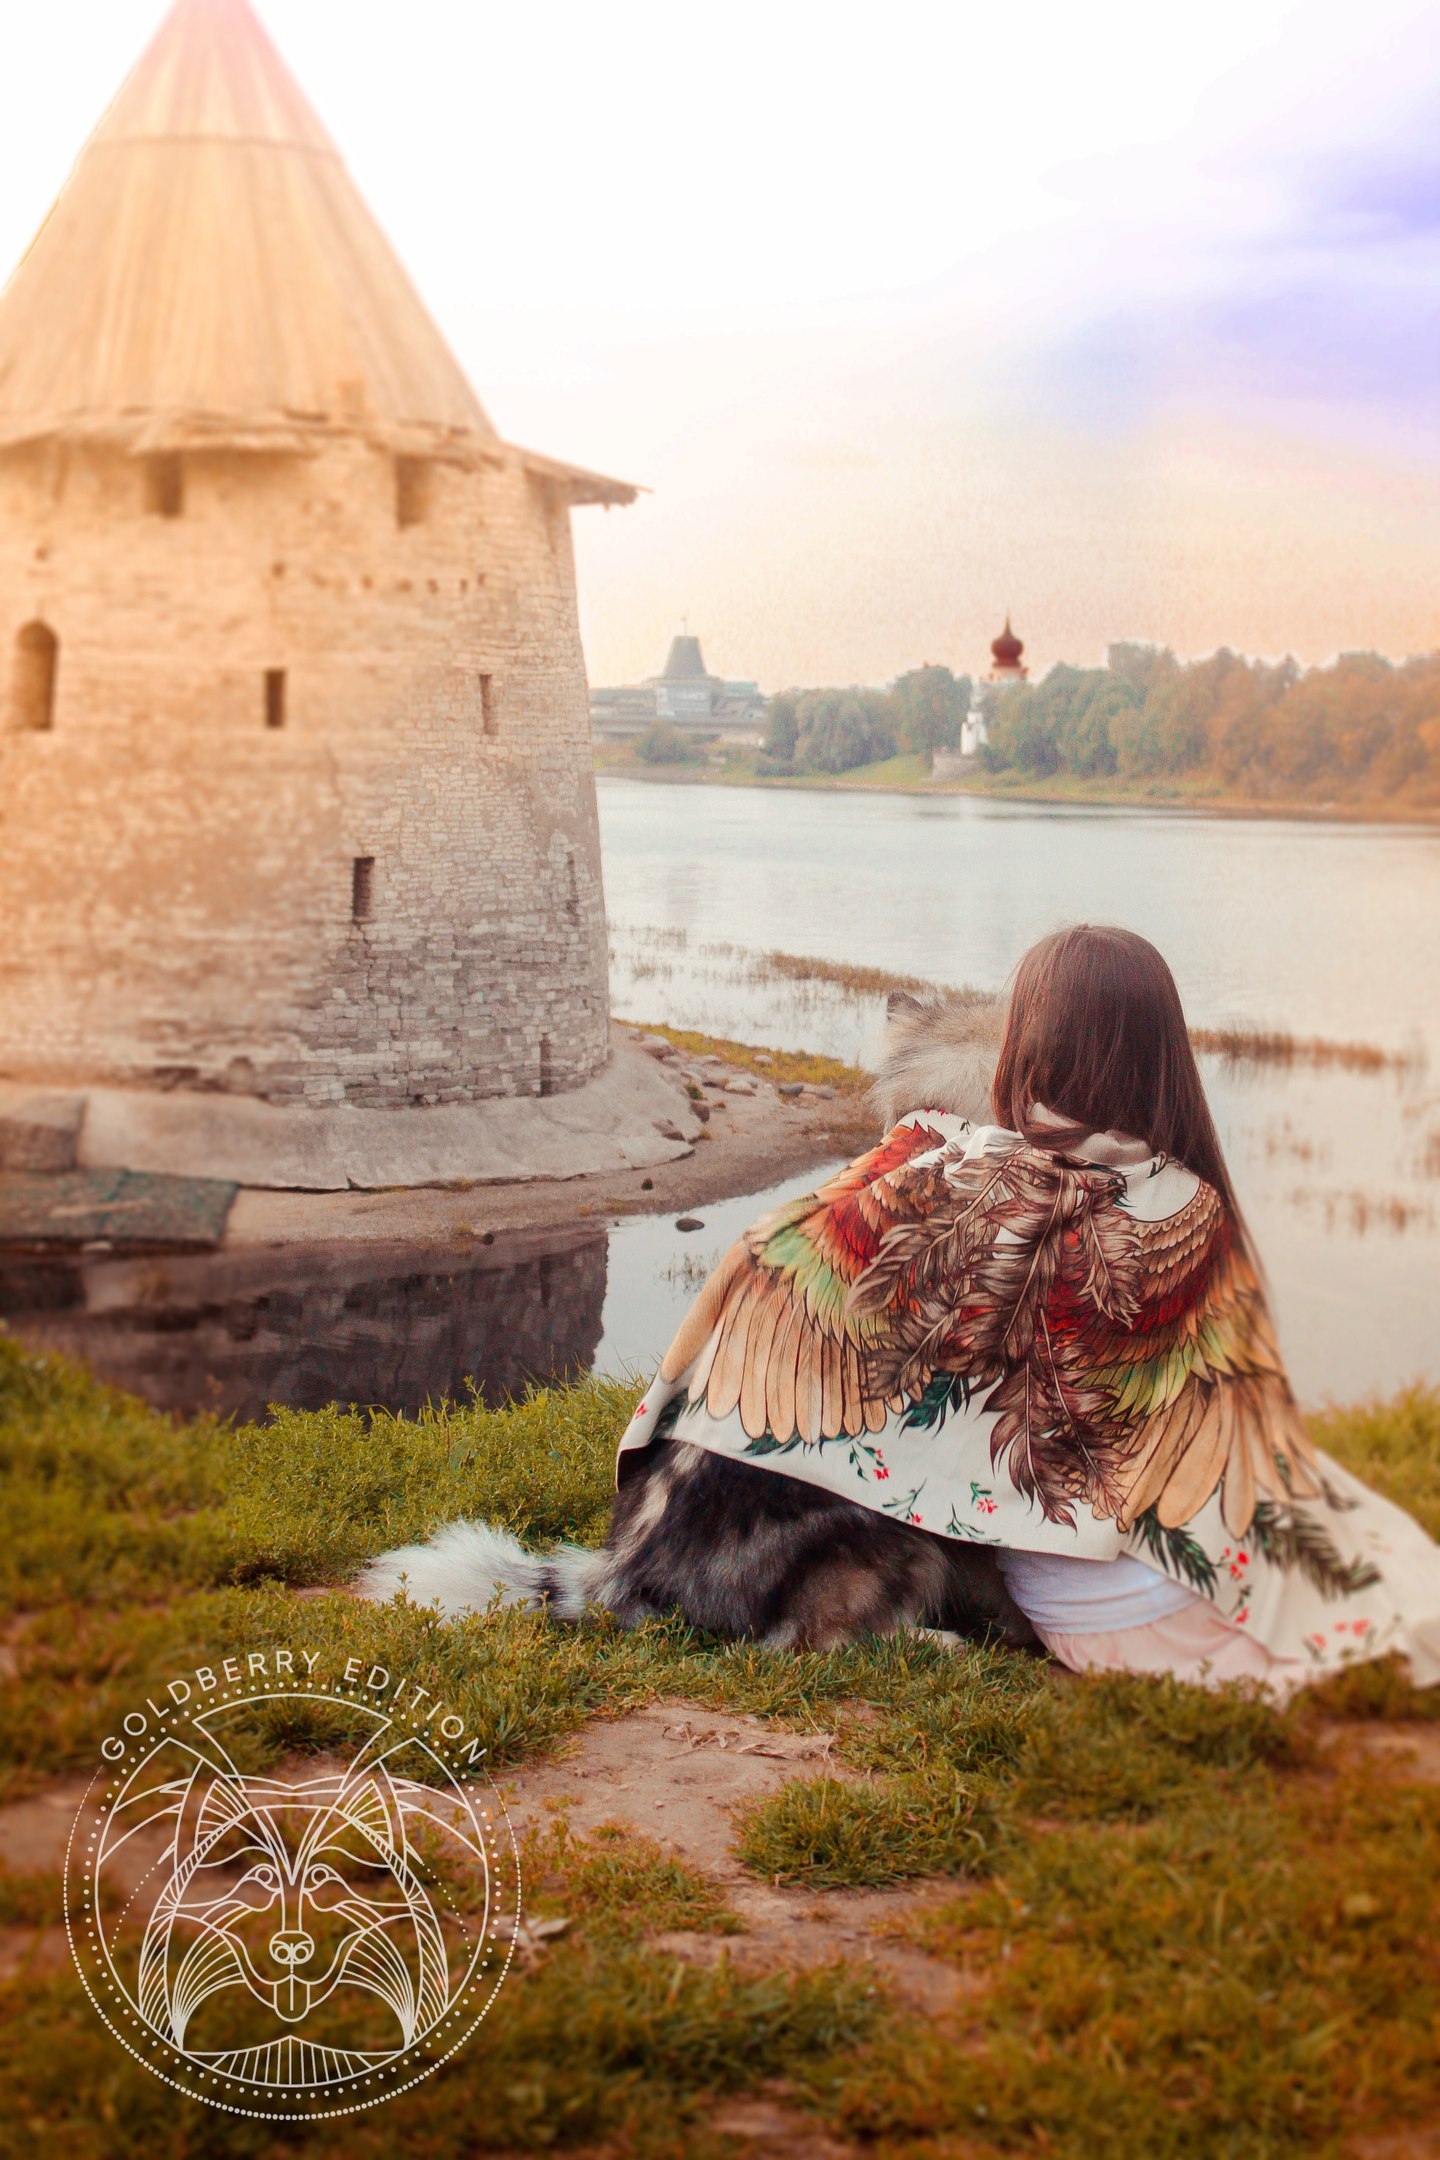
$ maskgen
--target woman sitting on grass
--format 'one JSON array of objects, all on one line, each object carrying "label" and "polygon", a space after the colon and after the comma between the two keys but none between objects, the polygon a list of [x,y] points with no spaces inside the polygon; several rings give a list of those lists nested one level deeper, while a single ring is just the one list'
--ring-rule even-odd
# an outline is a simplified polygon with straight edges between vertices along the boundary
[{"label": "woman sitting on grass", "polygon": [[998,1576],[1041,1642],[1067,1667],[1159,1672],[1211,1683],[1251,1676],[1279,1693],[1350,1662],[1398,1651],[1420,1684],[1440,1682],[1440,1553],[1414,1522],[1316,1451],[1295,1408],[1255,1260],[1208,1109],[1173,977],[1156,948],[1129,931],[1081,926],[1042,940],[1016,970],[991,1097],[996,1124],[975,1128],[961,1113],[976,1089],[971,1018],[960,1004],[899,1000],[878,1093],[891,1128],[880,1145],[810,1196],[785,1204],[736,1243],[698,1296],[620,1444],[618,1502],[605,1550],[535,1557],[485,1526],[461,1525],[375,1564],[366,1587],[483,1608],[499,1583],[510,1601],[547,1597],[562,1618],[602,1603],[628,1624],[677,1607],[694,1625],[812,1649],[983,1608],[983,1578]]},{"label": "woman sitting on grass", "polygon": [[975,1128],[950,1113],[943,1008],[908,1013],[882,1086],[929,1085],[879,1149],[811,1200],[788,1204],[739,1243],[698,1298],[621,1448],[641,1447],[678,1402],[677,1437],[818,1484],[909,1525],[993,1547],[1010,1594],[1061,1663],[1220,1680],[1253,1675],[1284,1688],[1346,1662],[1402,1649],[1418,1682],[1440,1680],[1440,1552],[1410,1519],[1312,1448],[1285,1377],[1259,1272],[1205,1097],[1173,976],[1158,950],[1133,932],[1082,925],[1044,939],[1019,963],[992,1089],[995,1126]]}]

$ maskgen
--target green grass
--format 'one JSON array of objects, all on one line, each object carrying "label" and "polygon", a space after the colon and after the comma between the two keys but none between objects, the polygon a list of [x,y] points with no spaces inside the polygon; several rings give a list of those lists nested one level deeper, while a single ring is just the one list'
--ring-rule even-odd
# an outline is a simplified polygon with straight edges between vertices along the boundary
[{"label": "green grass", "polygon": [[965,2138],[965,2152],[1042,2153],[1072,2160],[1273,2160],[1342,2154],[1358,2130],[1434,2114],[1440,1978],[1432,1944],[1440,1910],[1440,1830],[1433,1792],[1353,1775],[1283,1786],[1260,1774],[1233,1787],[1220,1808],[1207,1793],[1140,1829],[1092,1823],[1017,1836],[996,1881],[927,1915],[909,1931],[922,1948],[986,1977],[963,2043],[927,2024],[914,2027],[902,2057],[863,2056],[837,2077],[828,2065],[812,2078],[816,2096],[845,2128],[903,2151],[911,2140]]},{"label": "green grass", "polygon": [[770,1050],[667,1025],[633,1022],[642,1032],[662,1036],[691,1057],[713,1054],[720,1056],[726,1063],[776,1083],[795,1080],[834,1087],[838,1094],[861,1094],[871,1085],[870,1076],[859,1068],[820,1054],[800,1051]]},{"label": "green grass", "polygon": [[[406,2150],[443,2160],[492,2146],[527,2151],[605,2144],[618,2154],[719,2153],[707,2120],[718,2098],[775,2079],[837,2131],[887,2153],[1110,2154],[1117,2160],[1338,2154],[1357,2126],[1416,2119],[1433,2103],[1439,1810],[1398,1764],[1364,1775],[1321,1737],[1348,1719],[1430,1717],[1438,1707],[1385,1666],[1352,1669],[1282,1712],[1238,1689],[1211,1696],[1161,1681],[1111,1676],[1074,1681],[1003,1647],[954,1654],[914,1637],[795,1657],[701,1636],[672,1620],[629,1633],[508,1612],[448,1625],[402,1602],[376,1609],[337,1594],[296,1601],[295,1587],[337,1589],[372,1552],[466,1511],[502,1520],[533,1541],[603,1534],[615,1441],[635,1398],[632,1387],[593,1381],[492,1411],[473,1403],[410,1420],[345,1410],[278,1414],[265,1426],[177,1425],[0,1336],[0,1459],[7,1529],[0,1574],[13,1667],[0,1682],[0,1792],[9,1799],[90,1767],[117,1717],[165,1678],[224,1652],[282,1641],[399,1667],[456,1708],[502,1770],[581,1726],[661,1697],[836,1732],[835,1774],[796,1778],[736,1818],[736,1851],[757,1878],[821,1891],[949,1876],[956,1892],[909,1930],[921,1949],[976,1976],[959,2022],[908,2018],[864,1964],[765,1972],[723,1954],[741,1926],[717,1877],[628,1832],[574,1837],[563,1812],[526,1846],[527,1912],[569,1920],[535,1967],[508,1979],[500,2003],[459,2059],[411,2097],[336,2130],[273,2136],[176,2099],[116,2049],[67,1974],[26,1974],[0,1993],[0,2136],[71,2159]],[[1440,1527],[1440,1392],[1415,1390],[1314,1421],[1319,1442],[1434,1528]],[[253,1711],[241,1753],[251,1767],[346,1740],[356,1714],[335,1702]],[[51,1878],[0,1874],[0,1926],[27,1937],[58,1915]],[[721,1955],[696,1962],[652,1945],[686,1933],[717,1938]]]},{"label": "green grass", "polygon": [[1373,1399],[1354,1406],[1332,1409],[1311,1418],[1310,1425],[1317,1444],[1342,1462],[1368,1485],[1413,1514],[1432,1538],[1440,1539],[1440,1391],[1415,1384],[1388,1401]]},{"label": "green grass", "polygon": [[645,1841],[573,1840],[561,1829],[528,1843],[525,1859],[539,1886],[527,1914],[562,1913],[572,1923],[533,1966],[510,1973],[493,2008],[455,2061],[373,2115],[277,2133],[177,2098],[114,2045],[67,1972],[0,1991],[6,2034],[0,2054],[0,2151],[41,2151],[68,2160],[148,2160],[315,2152],[380,2160],[396,2151],[461,2160],[485,2150],[547,2150],[611,2139],[641,2160],[691,2149],[700,2160],[715,2150],[701,2119],[715,2099],[772,2077],[797,2077],[817,2062],[850,2052],[877,2028],[884,2009],[868,1972],[835,1966],[800,1975],[748,1972],[726,1960],[700,1967],[646,1951],[638,1918],[657,1931],[730,1933],[737,1925],[711,1883]]}]

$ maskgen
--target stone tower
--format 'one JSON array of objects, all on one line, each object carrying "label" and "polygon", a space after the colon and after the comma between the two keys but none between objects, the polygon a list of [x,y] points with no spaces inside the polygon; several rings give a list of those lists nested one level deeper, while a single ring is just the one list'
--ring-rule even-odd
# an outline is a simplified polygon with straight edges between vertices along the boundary
[{"label": "stone tower", "polygon": [[91,139],[0,304],[0,1074],[226,1087],[277,1100],[380,1105],[558,1092],[595,1075],[608,1056],[607,962],[595,797],[569,523],[572,504],[630,502],[635,490],[502,442],[246,0],[180,0]]}]

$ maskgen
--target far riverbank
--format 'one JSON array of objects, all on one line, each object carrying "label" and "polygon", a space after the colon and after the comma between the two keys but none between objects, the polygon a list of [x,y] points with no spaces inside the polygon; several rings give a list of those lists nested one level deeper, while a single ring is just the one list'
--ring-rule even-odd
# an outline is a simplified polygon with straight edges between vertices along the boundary
[{"label": "far riverbank", "polygon": [[1223,819],[1294,820],[1367,825],[1378,824],[1432,828],[1440,824],[1440,806],[1380,799],[1350,801],[1244,797],[1219,791],[1207,792],[1203,784],[1169,788],[1153,780],[1081,779],[1071,775],[1042,776],[983,772],[964,780],[933,780],[922,755],[905,755],[843,773],[761,777],[746,761],[735,759],[720,765],[653,765],[601,751],[595,759],[596,777],[700,786],[831,793],[862,792],[954,799],[971,797],[1010,803],[1178,812]]}]

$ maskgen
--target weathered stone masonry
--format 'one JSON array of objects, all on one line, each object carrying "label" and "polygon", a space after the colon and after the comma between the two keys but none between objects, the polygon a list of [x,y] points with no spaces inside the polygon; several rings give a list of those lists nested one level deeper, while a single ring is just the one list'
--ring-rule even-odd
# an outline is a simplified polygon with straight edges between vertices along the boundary
[{"label": "weathered stone masonry", "polygon": [[0,1076],[189,1083],[317,1104],[431,1103],[566,1090],[596,1074],[608,1056],[606,944],[588,714],[568,523],[573,504],[630,502],[635,489],[503,443],[246,0],[179,0],[98,128],[0,301]]},{"label": "weathered stone masonry", "polygon": [[[186,455],[180,515],[150,510],[147,460],[104,448],[41,444],[0,456],[0,651],[11,670],[8,723],[0,742],[0,1067],[12,1074],[191,1078],[283,1098],[380,1104],[543,1092],[582,1083],[607,1056],[606,954],[585,678],[577,625],[567,502],[511,452],[476,467],[430,464],[418,521],[398,526],[395,459],[343,438],[311,456]],[[53,708],[47,727],[30,726],[19,701],[23,630],[39,622],[57,639]],[[356,860],[372,861],[368,912],[353,920]],[[280,677],[281,723],[267,725],[267,679]]]}]

